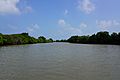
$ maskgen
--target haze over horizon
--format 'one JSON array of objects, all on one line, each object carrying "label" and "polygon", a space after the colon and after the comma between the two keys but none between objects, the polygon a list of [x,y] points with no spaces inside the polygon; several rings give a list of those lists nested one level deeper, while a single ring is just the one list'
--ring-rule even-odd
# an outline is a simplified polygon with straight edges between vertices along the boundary
[{"label": "haze over horizon", "polygon": [[120,0],[0,0],[0,33],[6,34],[10,34],[26,32],[30,33],[30,35],[35,37],[42,36],[46,36],[47,38],[60,39],[64,39],[68,38],[73,35],[90,35],[99,31],[119,32],[120,32],[120,10],[119,12],[120,6]]}]

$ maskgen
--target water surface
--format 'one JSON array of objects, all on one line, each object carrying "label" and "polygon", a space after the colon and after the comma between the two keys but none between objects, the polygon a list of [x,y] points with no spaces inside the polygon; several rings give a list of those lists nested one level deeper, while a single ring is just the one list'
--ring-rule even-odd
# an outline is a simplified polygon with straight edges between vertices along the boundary
[{"label": "water surface", "polygon": [[80,44],[60,43],[51,43],[47,44],[40,44],[24,45],[8,46],[0,47],[0,80],[120,80],[120,46],[114,45],[96,45]]}]

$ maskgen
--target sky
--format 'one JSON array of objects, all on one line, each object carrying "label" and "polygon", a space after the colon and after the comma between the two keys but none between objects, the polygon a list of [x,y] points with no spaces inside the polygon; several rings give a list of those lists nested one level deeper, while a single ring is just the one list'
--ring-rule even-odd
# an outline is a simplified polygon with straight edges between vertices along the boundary
[{"label": "sky", "polygon": [[120,32],[120,0],[0,0],[0,33],[7,34],[15,34],[24,32],[28,32],[30,35],[31,36],[35,37],[44,36],[48,38],[59,39],[65,39],[71,37],[69,36],[78,35],[90,35],[96,33],[100,31],[109,31],[110,33],[115,32]]}]

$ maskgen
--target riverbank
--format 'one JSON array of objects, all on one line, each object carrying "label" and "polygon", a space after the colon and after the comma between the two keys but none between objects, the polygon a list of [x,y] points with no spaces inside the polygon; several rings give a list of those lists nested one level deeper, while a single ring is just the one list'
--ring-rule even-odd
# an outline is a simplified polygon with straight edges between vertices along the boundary
[{"label": "riverbank", "polygon": [[80,44],[102,44],[109,45],[107,44],[114,45],[120,45],[120,31],[119,33],[115,33],[115,32],[111,34],[108,33],[110,32],[104,31],[103,32],[99,32],[90,36],[91,35],[84,36],[86,35],[82,36],[72,36],[68,39],[64,40],[59,40],[53,41],[53,40],[52,38],[48,39],[47,39],[43,36],[38,37],[37,39],[33,37],[29,36],[29,35],[28,33],[14,34],[8,35],[0,34],[0,46],[7,45],[15,45],[26,44],[30,44],[43,43],[58,42],[66,42]]},{"label": "riverbank", "polygon": [[25,44],[29,44],[42,43],[47,43],[52,42],[54,41],[50,38],[51,39],[47,39],[43,36],[38,37],[38,39],[35,38],[28,35],[30,34],[26,33],[22,33],[20,34],[12,34],[8,35],[0,34],[0,46],[7,45],[16,45]]},{"label": "riverbank", "polygon": [[71,43],[76,43],[89,44],[109,44],[116,45],[120,45],[120,31],[119,33],[115,33],[115,32],[111,34],[108,33],[110,32],[104,31],[103,32],[99,32],[90,36],[89,35],[85,36],[71,36],[67,41]]}]

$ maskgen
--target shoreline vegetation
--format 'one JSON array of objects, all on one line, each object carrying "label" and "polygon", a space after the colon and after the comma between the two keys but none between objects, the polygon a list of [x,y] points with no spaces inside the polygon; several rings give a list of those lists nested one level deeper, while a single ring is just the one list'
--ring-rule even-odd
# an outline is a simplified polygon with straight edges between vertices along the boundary
[{"label": "shoreline vegetation", "polygon": [[111,44],[120,45],[120,32],[118,33],[113,32],[112,34],[108,34],[110,33],[106,31],[103,31],[99,32],[90,36],[89,35],[85,36],[77,36],[79,35],[75,36],[71,36],[69,39],[63,40],[59,40],[53,41],[53,39],[51,38],[47,39],[43,36],[38,37],[37,39],[33,37],[29,36],[29,35],[28,33],[14,34],[7,35],[3,34],[0,33],[0,46],[9,45],[16,45],[25,44],[29,44],[44,43],[59,42],[67,42],[71,43],[86,44]]},{"label": "shoreline vegetation", "polygon": [[108,34],[110,33],[106,31],[100,31],[102,32],[97,32],[97,33],[90,36],[89,35],[85,36],[77,36],[79,35],[75,36],[71,36],[69,39],[65,40],[56,40],[56,42],[66,42],[73,43],[77,43],[80,44],[78,43],[83,44],[109,44],[113,45],[111,44],[116,45],[120,45],[120,32],[118,33],[113,32],[112,34]]},{"label": "shoreline vegetation", "polygon": [[30,34],[26,33],[16,34],[5,35],[0,33],[0,46],[9,45],[16,45],[25,44],[29,44],[42,43],[48,43],[53,42],[52,38],[48,39],[47,39],[43,36],[38,37],[38,39],[35,38],[28,35]]}]

